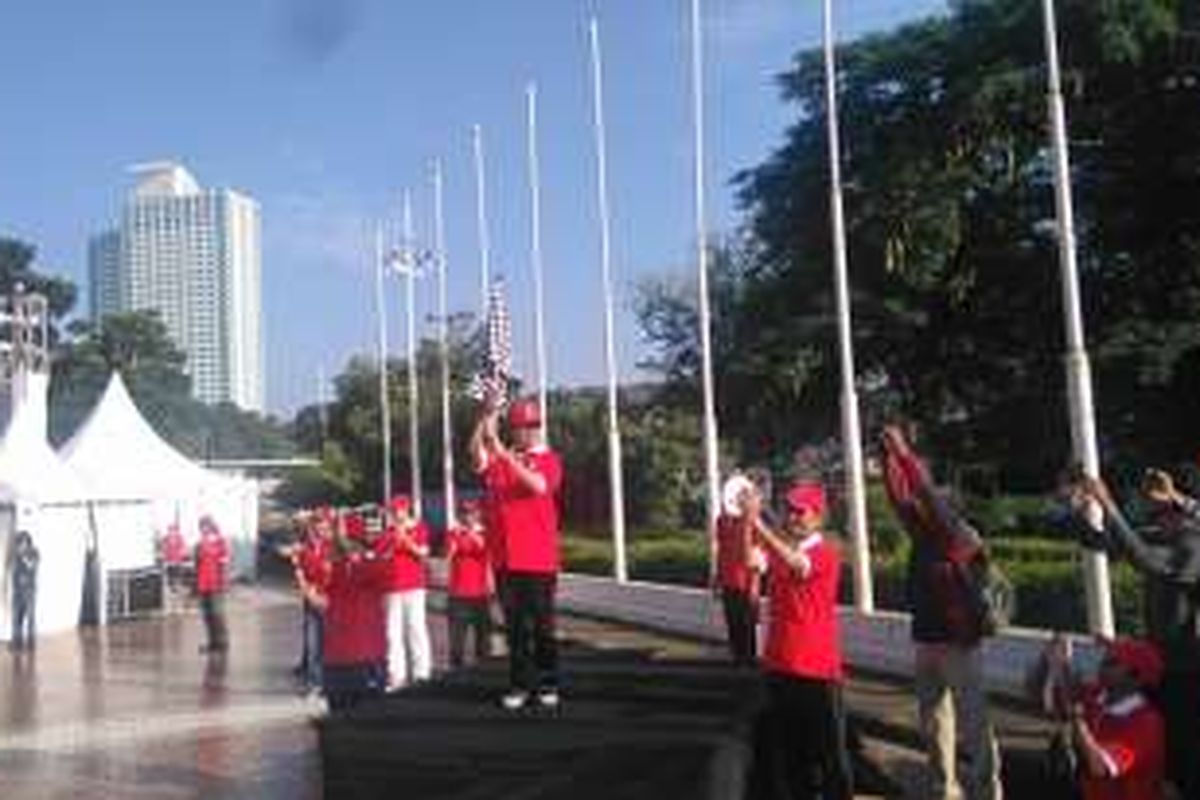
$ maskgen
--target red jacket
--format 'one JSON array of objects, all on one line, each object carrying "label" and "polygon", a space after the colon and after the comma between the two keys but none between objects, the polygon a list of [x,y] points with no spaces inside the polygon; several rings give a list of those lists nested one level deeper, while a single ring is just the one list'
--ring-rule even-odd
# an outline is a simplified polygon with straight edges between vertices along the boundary
[{"label": "red jacket", "polygon": [[225,539],[219,533],[214,535],[203,535],[196,547],[196,591],[201,594],[214,594],[223,591],[225,587],[225,567],[229,559],[229,550]]},{"label": "red jacket", "polygon": [[561,462],[558,455],[548,448],[516,454],[528,467],[541,475],[546,483],[546,492],[534,493],[520,480],[507,460],[493,456],[483,471],[483,481],[486,489],[494,540],[492,554],[498,566],[506,571],[545,574],[558,572],[560,565],[557,495],[562,475]]},{"label": "red jacket", "polygon": [[389,583],[390,566],[387,560],[356,554],[333,561],[331,566],[323,630],[323,658],[325,663],[332,665],[349,665],[383,661],[386,657],[387,648],[385,612],[382,597]]},{"label": "red jacket", "polygon": [[451,597],[467,599],[486,599],[491,593],[488,579],[489,569],[489,553],[483,530],[473,531],[461,527],[452,529],[448,533],[448,548],[450,564],[448,590]]},{"label": "red jacket", "polygon": [[[406,591],[426,587],[425,560],[415,554],[396,539],[397,531],[393,528],[389,527],[385,535],[376,540],[376,549],[390,562],[390,576],[388,590],[393,592]],[[428,529],[424,522],[418,521],[408,534],[418,546],[428,546],[429,538]]]},{"label": "red jacket", "polygon": [[718,518],[716,526],[717,560],[717,578],[720,588],[749,594],[754,590],[756,574],[751,566],[752,538],[748,523],[741,518],[722,514]]},{"label": "red jacket", "polygon": [[1084,719],[1103,752],[1109,774],[1104,777],[1092,777],[1085,768],[1081,770],[1081,789],[1084,800],[1158,800],[1162,797],[1165,766],[1165,736],[1162,716],[1152,703],[1141,695],[1134,695],[1116,703],[1106,703],[1098,687],[1092,684],[1085,695]]},{"label": "red jacket", "polygon": [[837,548],[817,534],[812,534],[800,543],[812,566],[806,575],[794,568],[768,548],[769,572],[768,580],[770,612],[763,662],[765,669],[782,674],[841,682],[844,676],[836,602],[840,575],[840,556]]}]

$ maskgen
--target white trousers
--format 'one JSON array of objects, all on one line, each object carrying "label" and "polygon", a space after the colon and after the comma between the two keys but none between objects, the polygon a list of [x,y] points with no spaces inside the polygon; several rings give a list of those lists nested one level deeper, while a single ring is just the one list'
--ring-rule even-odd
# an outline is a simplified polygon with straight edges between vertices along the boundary
[{"label": "white trousers", "polygon": [[432,673],[432,652],[426,618],[426,590],[421,588],[385,594],[387,624],[389,688],[399,688],[412,682],[428,680]]}]

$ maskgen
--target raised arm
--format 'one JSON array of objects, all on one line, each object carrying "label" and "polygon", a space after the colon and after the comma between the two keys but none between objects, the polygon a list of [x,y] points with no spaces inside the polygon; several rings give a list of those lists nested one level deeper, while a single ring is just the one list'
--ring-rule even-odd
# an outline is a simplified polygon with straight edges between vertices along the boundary
[{"label": "raised arm", "polygon": [[[1189,536],[1188,541],[1180,541],[1178,548],[1151,546],[1134,529],[1117,505],[1108,488],[1101,479],[1087,478],[1083,489],[1103,507],[1105,529],[1120,546],[1131,563],[1140,571],[1157,578],[1179,583],[1192,584],[1200,581],[1200,552],[1194,545],[1195,536]],[[1176,532],[1173,536],[1185,536],[1185,532]]]}]

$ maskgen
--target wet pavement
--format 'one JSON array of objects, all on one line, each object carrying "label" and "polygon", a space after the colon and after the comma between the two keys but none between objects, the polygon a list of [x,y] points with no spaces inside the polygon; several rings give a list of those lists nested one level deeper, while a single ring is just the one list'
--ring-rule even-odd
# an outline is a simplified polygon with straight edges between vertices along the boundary
[{"label": "wet pavement", "polygon": [[206,657],[197,653],[204,634],[195,610],[42,638],[35,653],[0,653],[0,798],[286,798],[300,800],[320,797],[320,771],[310,719],[319,707],[299,696],[291,674],[299,643],[299,613],[296,601],[284,591],[238,589],[228,605],[232,650],[227,656]]}]

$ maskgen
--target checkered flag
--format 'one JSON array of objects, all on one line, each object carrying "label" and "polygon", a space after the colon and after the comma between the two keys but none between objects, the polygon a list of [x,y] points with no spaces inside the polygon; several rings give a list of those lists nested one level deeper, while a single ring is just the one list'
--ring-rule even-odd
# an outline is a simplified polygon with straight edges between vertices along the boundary
[{"label": "checkered flag", "polygon": [[480,371],[474,376],[468,391],[469,395],[475,399],[496,408],[502,408],[507,402],[508,386],[512,371],[511,323],[506,304],[502,279],[497,279],[490,287],[486,312],[486,325],[487,343]]}]

